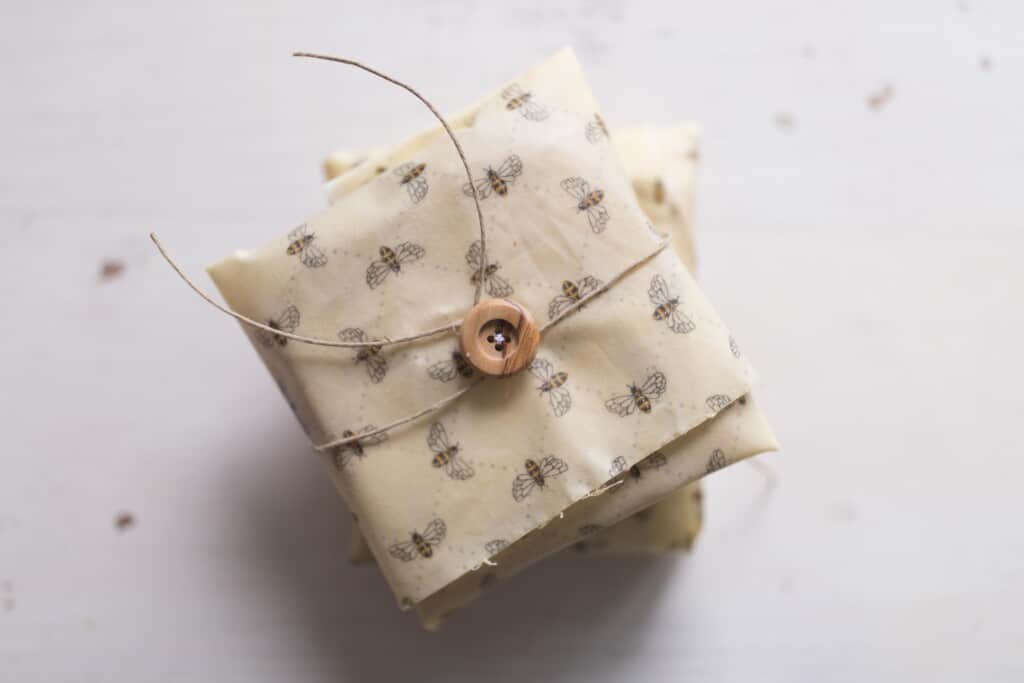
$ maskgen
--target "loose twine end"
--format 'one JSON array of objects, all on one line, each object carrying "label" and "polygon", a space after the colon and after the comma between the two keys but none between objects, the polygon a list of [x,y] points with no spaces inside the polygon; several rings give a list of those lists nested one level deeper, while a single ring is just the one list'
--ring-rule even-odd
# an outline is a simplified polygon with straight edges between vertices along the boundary
[{"label": "loose twine end", "polygon": [[411,86],[379,71],[354,60],[345,58],[299,51],[291,53],[293,57],[316,59],[349,65],[367,72],[409,92],[428,108],[432,115],[438,120],[453,144],[463,166],[476,210],[479,227],[480,253],[480,262],[477,269],[476,287],[474,297],[474,305],[481,301],[488,266],[486,234],[483,214],[478,191],[467,159],[462,147],[447,122],[432,103]]},{"label": "loose twine end", "polygon": [[[163,257],[190,288],[202,298],[217,309],[244,324],[290,340],[313,345],[340,348],[362,348],[386,346],[419,340],[443,333],[455,331],[460,327],[460,321],[453,321],[441,326],[415,334],[402,337],[349,342],[310,337],[272,328],[266,324],[240,314],[221,304],[195,284],[169,255],[155,234],[151,232],[150,236]],[[345,64],[358,68],[399,87],[407,91],[425,105],[442,126],[453,144],[464,168],[476,210],[481,248],[474,293],[474,304],[479,303],[486,279],[487,263],[486,231],[484,218],[476,186],[464,151],[448,124],[432,103],[411,86],[377,70],[351,59],[306,52],[296,51],[291,54],[295,57],[311,58]]]},{"label": "loose twine end", "polygon": [[182,280],[200,297],[215,308],[248,326],[265,331],[273,335],[312,345],[339,348],[359,348],[394,345],[426,338],[458,329],[459,323],[453,322],[412,335],[392,338],[385,338],[359,342],[349,342],[305,336],[275,328],[241,314],[223,305],[202,289],[187,275],[181,267],[169,254],[156,234],[150,232],[150,238],[156,246],[161,255]]}]

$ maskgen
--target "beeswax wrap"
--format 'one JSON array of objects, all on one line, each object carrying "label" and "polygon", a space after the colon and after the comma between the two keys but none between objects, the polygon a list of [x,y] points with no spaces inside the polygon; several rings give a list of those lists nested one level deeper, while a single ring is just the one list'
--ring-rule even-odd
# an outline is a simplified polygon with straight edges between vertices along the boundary
[{"label": "beeswax wrap", "polygon": [[[518,540],[533,532],[555,551],[580,515],[603,526],[643,508],[708,471],[749,455],[741,417],[757,407],[735,401],[750,391],[754,372],[674,251],[666,249],[637,269],[630,266],[652,253],[663,239],[641,210],[608,136],[593,134],[598,109],[572,53],[565,50],[452,121],[480,184],[488,230],[489,280],[509,285],[511,296],[542,320],[556,315],[574,290],[624,275],[612,289],[546,332],[532,370],[508,378],[488,380],[440,411],[388,433],[386,439],[321,454],[402,607],[418,606],[427,624],[443,614],[427,600],[446,601],[467,582],[480,583],[478,568],[492,557],[511,568],[528,563],[516,556]],[[312,336],[347,340],[405,336],[461,319],[472,305],[476,217],[461,167],[448,140],[434,130],[392,150],[393,159],[356,168],[377,176],[263,249],[235,254],[209,270],[229,305],[243,314]],[[334,349],[303,344],[245,329],[315,444],[402,418],[448,396],[472,378],[436,372],[457,350],[454,335],[379,349]],[[663,474],[623,483],[621,492],[593,495],[659,449],[665,450]],[[543,389],[552,372],[567,372],[568,406],[562,393]],[[722,443],[711,444],[712,424],[723,422]]]},{"label": "beeswax wrap", "polygon": [[[615,129],[610,138],[629,177],[641,208],[659,231],[673,235],[673,246],[692,275],[696,272],[696,257],[693,231],[694,217],[694,177],[699,157],[697,128],[688,124],[670,127],[639,126]],[[574,547],[593,555],[650,553],[689,549],[700,529],[702,502],[699,482],[694,482],[651,507],[609,528],[600,530],[577,543]],[[383,147],[364,152],[335,151],[324,161],[324,171],[328,181],[343,175],[362,163],[389,154]],[[361,534],[355,529],[350,543],[350,560],[356,564],[372,561],[372,554]],[[328,186],[328,194],[334,201],[358,186],[353,183],[336,183]],[[372,176],[363,176],[364,184]]]},{"label": "beeswax wrap", "polygon": [[499,580],[505,580],[541,559],[563,548],[582,542],[586,544],[589,537],[649,507],[649,502],[661,500],[684,485],[748,457],[778,448],[771,429],[752,397],[743,397],[721,411],[715,419],[707,421],[649,457],[665,456],[665,464],[655,469],[645,468],[641,460],[639,477],[629,473],[621,475],[622,484],[601,495],[588,498],[571,507],[560,517],[495,555],[491,560],[495,566],[484,566],[452,583],[415,607],[425,628],[434,629],[451,613],[471,602]]},{"label": "beeswax wrap", "polygon": [[[687,551],[692,548],[703,522],[703,492],[699,481],[694,481],[669,495],[658,502],[607,528],[593,529],[585,524],[580,526],[591,533],[579,533],[579,539],[571,547],[571,551],[600,556],[623,555],[651,555],[668,552]],[[349,559],[354,564],[365,564],[373,562],[373,555],[361,534],[355,532],[350,539]],[[542,558],[542,548],[530,549],[532,535],[518,542],[528,556]],[[480,575],[488,582],[496,580],[499,574],[495,571]],[[452,603],[442,610],[446,615],[464,603]],[[503,569],[503,576],[512,574]]]}]

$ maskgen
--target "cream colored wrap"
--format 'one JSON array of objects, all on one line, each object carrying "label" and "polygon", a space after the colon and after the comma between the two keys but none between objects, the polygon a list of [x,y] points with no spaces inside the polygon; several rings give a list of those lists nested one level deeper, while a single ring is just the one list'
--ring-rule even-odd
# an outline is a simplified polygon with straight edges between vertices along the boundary
[{"label": "cream colored wrap", "polygon": [[[616,128],[611,137],[642,209],[659,231],[673,235],[673,245],[691,273],[696,273],[696,258],[693,226],[694,220],[695,173],[698,160],[698,134],[695,127],[683,125],[669,128],[641,127]],[[585,550],[590,554],[654,553],[690,548],[699,532],[702,520],[702,501],[699,482],[694,482],[651,507],[609,528],[597,532],[576,544],[577,550]],[[378,148],[365,153],[335,152],[324,161],[324,171],[328,181],[341,176],[368,159],[387,155],[386,149]],[[350,558],[355,564],[372,561],[372,553],[357,529],[351,539]],[[335,200],[356,186],[336,182],[329,193]]]},{"label": "cream colored wrap", "polygon": [[[483,204],[488,230],[489,260],[517,300],[542,320],[557,311],[568,281],[580,286],[625,275],[611,290],[545,333],[534,371],[483,383],[444,410],[393,431],[382,443],[322,454],[334,481],[351,508],[382,571],[403,607],[416,605],[428,625],[476,594],[486,575],[478,570],[493,558],[499,575],[508,574],[648,506],[710,471],[775,446],[754,401],[735,402],[750,391],[754,372],[674,251],[668,249],[635,270],[630,267],[653,252],[662,240],[641,210],[617,154],[605,137],[592,135],[597,107],[571,52],[564,51],[519,79],[514,87],[451,119],[479,182],[489,168],[504,184],[492,183]],[[378,339],[412,334],[460,319],[473,303],[472,256],[478,229],[461,168],[448,140],[433,130],[338,179],[360,185],[288,235],[257,251],[236,253],[209,270],[228,303],[239,312],[317,337]],[[315,347],[246,331],[316,444],[417,412],[471,381],[459,375],[444,382],[432,371],[455,351],[454,338],[444,337],[372,351]],[[543,390],[543,369],[567,373],[571,408],[557,411],[552,392]],[[636,479],[629,470],[659,449],[666,462]],[[359,171],[378,177],[362,186]],[[529,553],[517,541],[531,534]],[[412,183],[409,162],[421,167]]]}]

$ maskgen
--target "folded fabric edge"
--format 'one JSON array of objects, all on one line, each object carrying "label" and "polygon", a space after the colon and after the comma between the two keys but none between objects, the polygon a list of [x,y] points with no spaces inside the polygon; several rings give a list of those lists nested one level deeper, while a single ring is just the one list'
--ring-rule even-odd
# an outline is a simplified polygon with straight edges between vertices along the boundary
[{"label": "folded fabric edge", "polygon": [[[575,502],[564,510],[562,517],[557,517],[531,531],[491,558],[495,566],[482,565],[474,572],[470,572],[414,605],[423,627],[428,630],[436,630],[447,616],[476,599],[495,580],[486,576],[500,572],[502,579],[515,575],[537,562],[563,549],[571,546],[578,540],[559,533],[561,528],[569,528],[578,523],[577,517],[588,515],[590,511],[580,509],[586,498]],[[713,468],[701,459],[703,452],[721,441],[723,437],[715,432],[715,419],[707,421],[668,444],[663,450],[686,447],[692,455],[677,454],[687,458],[691,467],[686,477],[656,498],[651,504],[655,504],[673,493],[713,472],[758,455],[779,450],[779,443],[766,417],[751,397],[746,397],[744,424],[749,427],[751,442],[734,451],[730,460]],[[634,514],[647,505],[623,511],[613,519],[601,520],[605,525],[613,524]],[[519,556],[516,546],[532,535],[541,536],[530,541],[530,557]],[[736,418],[737,401],[719,413],[719,417]]]}]

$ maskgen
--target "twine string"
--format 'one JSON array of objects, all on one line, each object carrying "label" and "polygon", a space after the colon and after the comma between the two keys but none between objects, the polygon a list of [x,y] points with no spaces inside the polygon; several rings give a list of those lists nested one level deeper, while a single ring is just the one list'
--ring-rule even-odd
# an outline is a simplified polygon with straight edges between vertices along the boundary
[{"label": "twine string", "polygon": [[481,376],[470,384],[456,392],[445,397],[421,410],[398,419],[379,428],[348,437],[341,438],[319,445],[313,445],[314,450],[323,451],[343,446],[384,433],[439,410],[450,403],[456,400],[484,381],[487,377]]},{"label": "twine string", "polygon": [[316,59],[349,65],[358,68],[393,84],[407,91],[423,103],[440,123],[453,144],[464,168],[470,187],[477,214],[481,247],[480,252],[480,260],[474,298],[474,305],[481,301],[487,265],[486,233],[481,205],[479,200],[478,193],[465,153],[453,132],[444,118],[437,110],[432,103],[411,86],[368,66],[350,59],[305,52],[295,52],[292,56]]},{"label": "twine string", "polygon": [[666,238],[654,250],[647,255],[633,262],[624,270],[567,308],[540,328],[540,332],[542,333],[554,326],[568,316],[582,308],[586,303],[607,291],[641,266],[653,259],[671,244],[671,239]]},{"label": "twine string", "polygon": [[414,341],[438,335],[447,332],[456,332],[461,326],[460,322],[456,321],[412,335],[377,340],[346,342],[305,336],[272,327],[241,314],[223,305],[202,289],[191,279],[166,251],[163,245],[155,233],[151,233],[150,237],[163,257],[185,283],[201,298],[220,311],[246,325],[295,341],[312,345],[339,348],[359,348],[392,345]]},{"label": "twine string", "polygon": [[[339,348],[357,348],[380,347],[410,342],[449,332],[456,332],[460,326],[460,321],[453,321],[441,326],[407,336],[359,341],[342,341],[310,337],[274,328],[239,313],[221,304],[197,285],[170,256],[154,232],[149,235],[163,257],[185,283],[204,300],[222,312],[244,324],[297,342],[320,346]],[[293,56],[324,60],[353,66],[406,90],[424,104],[441,125],[453,144],[465,171],[476,211],[479,228],[480,258],[475,285],[474,306],[480,302],[486,278],[487,264],[487,247],[485,222],[475,182],[463,149],[446,121],[432,103],[411,86],[397,79],[354,60],[305,52],[294,52]]]},{"label": "twine string", "polygon": [[[437,411],[465,394],[483,382],[487,377],[481,376],[471,384],[452,394],[411,415],[406,416],[371,431],[330,441],[313,447],[316,451],[323,451],[343,446],[384,433],[422,417]],[[627,268],[604,284],[585,296],[544,325],[539,329],[542,335],[595,298],[607,292],[610,288],[657,256],[670,245],[671,239],[665,239],[649,254],[635,261]]]},{"label": "twine string", "polygon": [[[449,332],[456,333],[461,326],[461,321],[453,321],[441,326],[407,336],[350,342],[310,337],[275,328],[243,315],[220,303],[197,285],[171,257],[155,233],[149,235],[161,255],[183,281],[201,298],[218,310],[244,324],[297,342],[326,347],[345,348],[381,347],[416,341]],[[473,305],[480,303],[486,278],[487,260],[485,223],[477,189],[465,153],[449,125],[433,105],[412,86],[354,60],[312,53],[296,52],[293,56],[317,59],[349,65],[358,68],[406,90],[424,104],[439,122],[455,147],[468,179],[477,215],[481,248]],[[371,431],[313,446],[315,450],[322,451],[343,446],[384,433],[439,410],[464,395],[488,378],[481,376],[465,387],[412,414],[403,417]],[[631,273],[657,256],[671,243],[667,238],[651,253],[635,261],[617,275],[565,309],[540,328],[541,335],[580,309],[591,300],[603,294]]]}]

